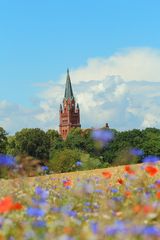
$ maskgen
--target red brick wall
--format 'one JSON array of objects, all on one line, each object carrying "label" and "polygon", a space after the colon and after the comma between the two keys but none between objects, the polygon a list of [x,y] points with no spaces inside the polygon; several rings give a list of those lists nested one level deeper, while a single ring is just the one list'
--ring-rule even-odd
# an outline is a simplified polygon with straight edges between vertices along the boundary
[{"label": "red brick wall", "polygon": [[61,135],[63,139],[67,139],[66,138],[70,130],[71,129],[75,127],[81,127],[80,122],[80,113],[79,109],[76,109],[75,105],[75,101],[73,98],[72,102],[70,99],[66,100],[64,98],[63,104],[63,108],[61,112],[60,110],[60,121],[59,130]]}]

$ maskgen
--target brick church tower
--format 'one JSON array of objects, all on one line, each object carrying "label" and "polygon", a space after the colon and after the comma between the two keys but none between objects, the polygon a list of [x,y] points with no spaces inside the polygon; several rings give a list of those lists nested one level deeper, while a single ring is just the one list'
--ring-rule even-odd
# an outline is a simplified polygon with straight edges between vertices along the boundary
[{"label": "brick church tower", "polygon": [[63,102],[63,107],[61,103],[59,112],[60,116],[60,120],[59,131],[63,139],[67,139],[66,138],[70,130],[71,129],[77,127],[81,127],[80,122],[80,111],[78,103],[76,104],[72,89],[71,81],[70,79],[69,70],[67,70],[67,75],[65,88],[65,92]]}]

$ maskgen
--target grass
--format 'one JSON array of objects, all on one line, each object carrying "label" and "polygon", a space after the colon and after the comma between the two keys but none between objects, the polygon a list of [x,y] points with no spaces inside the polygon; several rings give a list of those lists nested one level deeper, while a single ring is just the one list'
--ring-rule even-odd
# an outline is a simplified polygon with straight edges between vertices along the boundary
[{"label": "grass", "polygon": [[[137,165],[132,165],[130,171],[126,171],[124,166],[86,171],[47,175],[43,176],[8,180],[0,180],[0,195],[2,200],[7,196],[11,196],[14,202],[17,202],[23,205],[22,209],[16,210],[10,209],[0,215],[0,240],[7,239],[11,240],[18,239],[45,239],[68,240],[82,240],[123,239],[160,239],[160,181],[156,181],[160,179],[159,164],[150,165],[159,170],[155,174],[146,171],[144,163]],[[40,209],[44,212],[42,217],[40,212],[29,214],[32,208]],[[41,187],[41,189],[36,189],[36,187]]]}]

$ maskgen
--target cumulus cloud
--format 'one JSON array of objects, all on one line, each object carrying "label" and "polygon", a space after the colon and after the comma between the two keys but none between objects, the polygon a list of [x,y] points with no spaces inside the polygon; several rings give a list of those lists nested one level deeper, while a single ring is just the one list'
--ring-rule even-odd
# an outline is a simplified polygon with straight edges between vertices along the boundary
[{"label": "cumulus cloud", "polygon": [[[131,80],[140,81],[145,81],[160,82],[160,50],[149,48],[132,48],[128,49],[125,49],[109,57],[105,58],[93,58],[88,60],[86,66],[79,67],[79,68],[71,71],[72,77],[74,80],[74,84],[82,81],[97,80],[104,80],[108,76],[114,75],[120,76],[126,81],[133,81]],[[63,82],[65,77],[63,74],[61,79]]]},{"label": "cumulus cloud", "polygon": [[[110,127],[122,130],[135,128],[158,127],[160,128],[160,107],[160,51],[147,48],[138,49],[129,49],[118,53],[108,58],[97,58],[88,60],[86,65],[70,71],[74,94],[78,103],[80,104],[81,118],[81,123],[83,128],[90,127],[99,127],[104,126],[107,121]],[[37,84],[34,86],[39,88],[39,94],[37,95],[35,100],[36,104],[33,109],[27,109],[17,104],[8,103],[7,101],[0,101],[0,125],[5,127],[5,129],[13,132],[25,127],[39,127],[44,129],[53,128],[58,129],[59,119],[59,104],[62,103],[64,93],[66,74],[62,74],[59,83],[55,83],[52,81],[47,81],[43,84]]]}]

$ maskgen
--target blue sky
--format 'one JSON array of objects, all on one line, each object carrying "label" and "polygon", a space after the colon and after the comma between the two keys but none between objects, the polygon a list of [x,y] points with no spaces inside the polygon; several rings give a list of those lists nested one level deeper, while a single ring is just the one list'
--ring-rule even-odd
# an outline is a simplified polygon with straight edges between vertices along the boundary
[{"label": "blue sky", "polygon": [[[88,59],[108,59],[118,53],[124,56],[131,49],[139,49],[139,51],[146,49],[151,49],[150,54],[147,55],[149,59],[155,54],[154,60],[148,66],[155,65],[155,58],[159,56],[160,42],[160,18],[159,14],[160,4],[160,0],[136,0],[132,1],[124,0],[81,0],[77,1],[73,0],[48,0],[44,1],[40,0],[30,0],[26,1],[20,0],[0,0],[0,82],[1,86],[0,95],[0,101],[3,102],[3,108],[0,112],[0,123],[10,132],[18,130],[18,127],[11,125],[5,125],[5,118],[10,117],[10,113],[7,107],[5,112],[4,100],[6,105],[15,106],[14,114],[17,115],[16,108],[16,104],[28,111],[36,110],[32,116],[41,110],[39,108],[46,90],[41,87],[37,87],[37,83],[47,83],[51,81],[53,85],[60,83],[68,66],[75,77],[78,78],[75,74],[79,69],[86,69],[88,65]],[[20,122],[19,127],[25,127],[26,125],[22,119],[18,118]],[[141,125],[134,125],[135,119],[130,127],[141,127]],[[87,81],[91,81],[87,74],[83,80]],[[46,120],[45,128],[52,126]],[[44,126],[35,121],[34,126]],[[120,75],[124,78],[121,74],[121,69],[119,74],[116,69],[116,75]],[[160,80],[150,79],[151,82]],[[72,78],[72,83],[74,84],[74,78]],[[147,80],[145,78],[137,80]],[[75,79],[76,84],[79,81]],[[88,121],[88,125],[92,124]],[[57,122],[54,122],[55,127]],[[116,124],[115,127],[120,127]],[[106,69],[106,76],[108,74]]]}]

